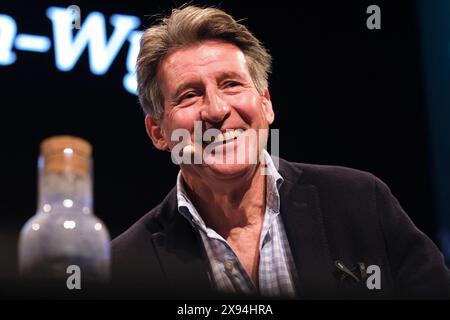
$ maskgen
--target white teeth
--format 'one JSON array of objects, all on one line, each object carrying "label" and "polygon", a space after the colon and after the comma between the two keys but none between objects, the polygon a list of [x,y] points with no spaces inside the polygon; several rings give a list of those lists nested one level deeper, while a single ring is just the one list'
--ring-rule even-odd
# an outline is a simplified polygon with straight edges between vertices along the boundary
[{"label": "white teeth", "polygon": [[186,145],[183,149],[183,154],[194,154],[195,150],[195,147],[194,146],[189,144],[190,145]]},{"label": "white teeth", "polygon": [[233,139],[238,137],[246,130],[240,129],[236,129],[234,130],[228,131],[224,133],[219,134],[211,139],[211,142],[221,142]]},{"label": "white teeth", "polygon": [[224,135],[223,134],[219,134],[214,141],[220,142],[224,140]]},{"label": "white teeth", "polygon": [[240,136],[244,131],[243,129],[236,129],[231,132],[232,134],[232,138],[236,138]]}]

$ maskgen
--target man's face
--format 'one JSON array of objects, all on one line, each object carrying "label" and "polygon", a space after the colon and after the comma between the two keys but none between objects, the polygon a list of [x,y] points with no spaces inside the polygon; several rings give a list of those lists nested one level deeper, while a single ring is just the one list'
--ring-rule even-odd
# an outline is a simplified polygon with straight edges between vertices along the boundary
[{"label": "man's face", "polygon": [[[237,135],[237,139],[222,134],[221,138],[227,141],[210,147],[215,146],[212,152],[204,154],[209,142],[196,145],[196,152],[202,151],[204,157],[201,165],[181,165],[184,170],[191,170],[203,176],[210,175],[225,177],[232,177],[250,169],[251,163],[231,163],[237,161],[223,161],[224,154],[230,155],[229,151],[244,152],[244,159],[250,159],[251,155],[260,153],[267,140],[265,134],[260,138],[261,133],[258,129],[267,129],[274,119],[274,115],[269,94],[267,89],[263,94],[259,94],[250,76],[247,61],[242,51],[232,44],[221,41],[206,41],[194,46],[177,49],[169,54],[160,64],[157,75],[164,101],[164,117],[157,124],[147,117],[147,130],[155,145],[161,149],[171,149],[180,142],[171,140],[171,135],[174,130],[182,128],[189,131],[192,144],[194,140],[194,123],[201,120],[202,132],[213,127],[224,133],[233,129],[239,129],[244,133],[233,132]],[[258,134],[258,140],[248,138],[249,132]]]}]

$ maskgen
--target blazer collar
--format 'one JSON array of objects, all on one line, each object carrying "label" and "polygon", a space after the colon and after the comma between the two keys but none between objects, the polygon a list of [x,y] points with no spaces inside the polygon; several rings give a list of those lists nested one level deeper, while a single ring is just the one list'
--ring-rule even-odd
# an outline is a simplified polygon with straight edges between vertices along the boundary
[{"label": "blazer collar", "polygon": [[302,183],[302,177],[303,171],[296,166],[280,158],[280,166],[279,170],[285,180],[280,189],[281,214],[284,224],[296,268],[297,279],[296,280],[296,288],[300,296],[311,297],[327,296],[335,290],[335,285],[336,281],[333,275],[333,264],[329,254],[328,243],[325,234],[323,219],[320,208],[320,203],[318,195],[317,188],[313,185]]},{"label": "blazer collar", "polygon": [[179,214],[177,207],[176,189],[174,187],[164,201],[160,213],[157,218],[159,223],[162,228],[159,232],[153,233],[152,238],[156,253],[163,271],[166,276],[173,293],[182,297],[190,297],[197,298],[206,297],[213,291],[208,276],[209,270],[209,266],[199,234],[193,228],[184,217]]}]

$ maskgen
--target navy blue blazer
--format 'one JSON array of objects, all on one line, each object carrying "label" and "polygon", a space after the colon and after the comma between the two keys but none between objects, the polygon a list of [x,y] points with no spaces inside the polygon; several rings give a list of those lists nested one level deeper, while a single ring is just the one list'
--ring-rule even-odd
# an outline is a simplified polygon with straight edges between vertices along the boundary
[{"label": "navy blue blazer", "polygon": [[[298,275],[295,285],[299,298],[450,298],[450,273],[439,250],[431,240],[414,226],[386,185],[372,174],[348,168],[294,163],[279,159],[279,171],[285,180],[280,189],[281,213]],[[186,220],[178,213],[175,187],[162,202],[112,242],[112,274],[116,290],[120,296],[146,298],[202,298],[223,297],[216,293],[208,278],[209,264],[199,235]],[[368,274],[364,276],[364,266],[377,265],[380,271],[380,289],[375,288],[369,289],[367,285]]]}]

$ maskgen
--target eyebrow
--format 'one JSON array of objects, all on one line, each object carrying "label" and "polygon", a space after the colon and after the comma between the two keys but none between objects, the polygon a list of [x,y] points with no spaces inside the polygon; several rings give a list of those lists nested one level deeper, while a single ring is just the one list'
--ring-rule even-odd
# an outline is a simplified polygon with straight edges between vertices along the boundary
[{"label": "eyebrow", "polygon": [[223,79],[232,78],[237,79],[242,81],[246,81],[246,78],[241,73],[233,71],[223,71],[225,72],[221,72],[218,78],[221,81],[225,80]]},{"label": "eyebrow", "polygon": [[[173,95],[172,99],[177,99],[177,97],[183,93],[186,89],[191,88],[199,87],[201,84],[201,80],[199,79],[194,79],[185,82],[179,85],[176,90],[174,95]],[[242,81],[247,81],[246,79],[241,73],[233,71],[221,71],[217,77],[219,83],[220,82],[229,78],[236,79]]]}]

